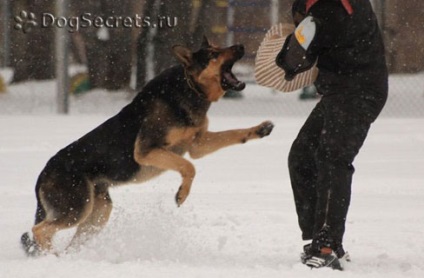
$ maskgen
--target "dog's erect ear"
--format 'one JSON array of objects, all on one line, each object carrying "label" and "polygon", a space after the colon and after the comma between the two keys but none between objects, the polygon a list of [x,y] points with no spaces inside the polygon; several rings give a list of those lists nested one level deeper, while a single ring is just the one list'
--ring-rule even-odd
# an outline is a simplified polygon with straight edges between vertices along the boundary
[{"label": "dog's erect ear", "polygon": [[177,59],[180,62],[186,67],[188,67],[192,65],[192,54],[191,50],[184,46],[178,45],[176,45],[172,47],[172,51],[174,55]]},{"label": "dog's erect ear", "polygon": [[201,43],[201,48],[209,48],[211,46],[209,42],[209,41],[206,36],[203,36],[202,45]]}]

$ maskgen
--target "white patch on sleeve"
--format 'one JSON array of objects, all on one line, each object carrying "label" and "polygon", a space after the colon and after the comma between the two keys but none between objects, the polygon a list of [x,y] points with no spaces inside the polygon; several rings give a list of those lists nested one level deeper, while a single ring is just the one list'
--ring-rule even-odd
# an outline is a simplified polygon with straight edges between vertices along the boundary
[{"label": "white patch on sleeve", "polygon": [[295,30],[295,36],[297,40],[302,47],[303,49],[307,50],[315,36],[316,32],[316,24],[314,21],[313,17],[309,16],[308,16],[299,24]]}]

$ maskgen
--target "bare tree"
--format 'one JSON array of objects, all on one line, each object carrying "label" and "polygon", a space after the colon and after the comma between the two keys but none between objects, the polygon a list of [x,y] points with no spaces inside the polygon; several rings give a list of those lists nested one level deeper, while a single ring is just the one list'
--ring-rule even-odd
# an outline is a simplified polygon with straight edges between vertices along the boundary
[{"label": "bare tree", "polygon": [[424,70],[424,32],[422,16],[422,12],[424,8],[424,2],[421,0],[386,0],[382,2],[383,32],[385,38],[385,43],[388,54],[388,61],[390,73],[412,73]]},{"label": "bare tree", "polygon": [[[171,52],[171,47],[176,44],[182,44],[191,47],[195,44],[190,26],[193,22],[194,8],[192,0],[175,1],[155,0],[147,0],[145,6],[143,16],[149,19],[151,24],[145,28],[138,38],[137,45],[137,91],[143,86],[148,77],[148,66],[146,62],[149,54],[149,45],[153,46],[153,57],[150,58],[153,60],[153,72],[156,74],[173,65],[175,61]],[[162,27],[158,26],[161,23],[163,23]]]},{"label": "bare tree", "polygon": [[[124,88],[128,88],[131,76],[132,44],[131,28],[124,28],[121,24],[113,29],[105,26],[101,28],[94,26],[87,28],[81,28],[81,32],[85,45],[88,71],[90,82],[92,88],[105,88],[109,90],[115,90]],[[116,1],[100,0],[91,0],[83,2],[73,3],[76,16],[89,13],[95,17],[109,18],[107,17],[123,18],[131,15],[131,0]]]}]

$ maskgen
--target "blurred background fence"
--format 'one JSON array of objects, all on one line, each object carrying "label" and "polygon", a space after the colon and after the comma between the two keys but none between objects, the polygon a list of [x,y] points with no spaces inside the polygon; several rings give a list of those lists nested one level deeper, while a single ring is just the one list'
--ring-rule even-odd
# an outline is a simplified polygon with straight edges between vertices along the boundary
[{"label": "blurred background fence", "polygon": [[[46,0],[3,0],[0,4],[0,92],[15,85],[36,80],[57,80],[62,73],[67,73],[66,93],[79,93],[95,89],[103,89],[107,91],[119,93],[125,91],[137,90],[157,73],[175,63],[169,49],[173,44],[185,44],[194,49],[198,47],[204,33],[213,42],[220,45],[243,43],[246,47],[246,55],[242,66],[238,68],[242,79],[254,83],[252,68],[256,51],[267,29],[276,22],[291,22],[291,5],[294,0],[147,0],[136,1],[126,0],[51,1]],[[379,20],[386,46],[390,75],[390,97],[386,116],[413,116],[424,117],[424,20],[422,16],[424,9],[424,0],[371,0]],[[57,32],[65,30],[67,52],[58,52]],[[298,97],[296,102],[283,109],[302,110],[305,101]],[[60,64],[77,70],[56,70],[58,53],[66,57],[59,57]],[[241,102],[248,100],[247,93],[242,94],[247,96],[237,100]],[[5,77],[5,71],[12,72],[10,79]],[[64,5],[60,11],[58,1]],[[65,58],[70,63],[62,63]]]}]

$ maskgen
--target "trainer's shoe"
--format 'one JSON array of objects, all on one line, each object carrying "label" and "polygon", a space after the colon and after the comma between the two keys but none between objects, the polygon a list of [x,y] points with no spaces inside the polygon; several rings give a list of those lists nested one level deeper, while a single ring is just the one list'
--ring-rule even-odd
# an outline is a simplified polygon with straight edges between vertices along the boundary
[{"label": "trainer's shoe", "polygon": [[305,264],[311,268],[315,268],[330,267],[335,270],[343,270],[343,267],[338,258],[331,248],[326,247],[322,248],[321,248],[320,252],[312,255],[307,259],[306,260]]},{"label": "trainer's shoe", "polygon": [[[301,261],[304,265],[307,262],[305,261],[311,257],[312,257],[312,244],[310,243],[303,246],[303,251],[300,255]],[[342,246],[340,246],[335,250],[333,251],[336,255],[339,260],[344,260],[342,261],[350,262],[351,260],[350,256],[348,252],[344,250]]]},{"label": "trainer's shoe", "polygon": [[349,253],[346,251],[344,249],[342,245],[341,244],[338,248],[334,249],[334,252],[338,259],[342,262],[350,262],[351,260]]},{"label": "trainer's shoe", "polygon": [[306,261],[310,258],[312,257],[312,244],[310,243],[303,246],[303,251],[300,255],[301,262],[304,264],[306,264]]}]

